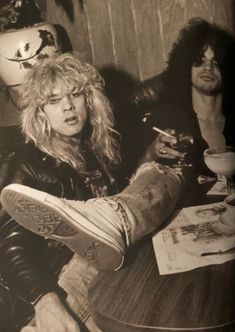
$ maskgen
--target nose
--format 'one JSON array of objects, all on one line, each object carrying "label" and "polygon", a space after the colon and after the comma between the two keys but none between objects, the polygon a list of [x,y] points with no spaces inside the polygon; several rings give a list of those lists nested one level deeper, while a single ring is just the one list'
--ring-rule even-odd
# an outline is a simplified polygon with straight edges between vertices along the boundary
[{"label": "nose", "polygon": [[68,111],[76,109],[75,108],[75,107],[73,103],[72,99],[70,95],[65,95],[63,99],[63,103],[64,111]]},{"label": "nose", "polygon": [[205,69],[211,72],[215,69],[214,68],[213,60],[206,59],[203,63],[203,65],[204,69]]}]

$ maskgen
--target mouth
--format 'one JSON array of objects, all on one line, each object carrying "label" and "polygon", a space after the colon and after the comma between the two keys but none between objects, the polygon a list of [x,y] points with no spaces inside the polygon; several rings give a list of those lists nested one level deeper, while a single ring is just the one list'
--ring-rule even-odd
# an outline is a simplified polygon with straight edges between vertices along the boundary
[{"label": "mouth", "polygon": [[73,116],[66,118],[64,122],[70,125],[74,125],[78,123],[79,121],[77,116]]},{"label": "mouth", "polygon": [[204,74],[200,75],[200,78],[207,82],[211,82],[215,81],[215,77],[209,74]]}]

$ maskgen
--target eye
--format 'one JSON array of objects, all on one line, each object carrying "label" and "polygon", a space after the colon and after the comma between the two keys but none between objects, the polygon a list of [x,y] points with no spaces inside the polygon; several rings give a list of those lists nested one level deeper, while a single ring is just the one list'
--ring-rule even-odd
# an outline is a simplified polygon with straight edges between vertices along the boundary
[{"label": "eye", "polygon": [[81,92],[77,90],[74,90],[71,95],[72,95],[72,97],[76,98],[80,96],[81,94]]},{"label": "eye", "polygon": [[197,56],[193,64],[193,66],[198,67],[202,65],[204,60],[203,59],[201,56]]},{"label": "eye", "polygon": [[55,104],[60,103],[58,102],[62,99],[58,97],[50,97],[48,103],[51,104]]},{"label": "eye", "polygon": [[217,67],[219,66],[219,62],[217,60],[213,60],[213,65]]}]

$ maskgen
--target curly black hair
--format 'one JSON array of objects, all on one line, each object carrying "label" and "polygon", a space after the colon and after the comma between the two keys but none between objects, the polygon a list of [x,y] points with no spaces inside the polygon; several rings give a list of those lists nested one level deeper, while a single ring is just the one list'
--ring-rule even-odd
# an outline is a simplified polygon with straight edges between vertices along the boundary
[{"label": "curly black hair", "polygon": [[176,100],[182,100],[182,98],[191,98],[191,69],[194,64],[199,65],[206,46],[210,46],[213,50],[221,72],[223,85],[223,93],[230,97],[234,95],[235,87],[234,81],[235,53],[235,40],[229,31],[215,24],[212,24],[201,18],[192,18],[188,23],[180,32],[178,37],[171,50],[169,56],[166,69],[163,76],[165,79],[166,94]]}]

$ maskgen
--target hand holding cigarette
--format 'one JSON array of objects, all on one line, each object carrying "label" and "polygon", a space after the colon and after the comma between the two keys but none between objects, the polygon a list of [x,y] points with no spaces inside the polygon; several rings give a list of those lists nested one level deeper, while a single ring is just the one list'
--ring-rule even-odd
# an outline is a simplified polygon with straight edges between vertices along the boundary
[{"label": "hand holding cigarette", "polygon": [[[155,126],[151,128],[153,129],[153,130],[161,134],[171,138],[175,138],[175,136],[174,136],[168,132],[160,129],[161,128],[159,128]],[[175,130],[169,129],[167,130],[169,131],[173,131]]]},{"label": "hand holding cigarette", "polygon": [[153,127],[153,130],[158,132],[159,134],[156,138],[147,149],[142,159],[141,158],[141,163],[152,161],[157,161],[161,159],[168,159],[172,160],[180,158],[181,154],[178,151],[171,147],[171,145],[177,144],[177,140],[175,136],[175,130],[171,129],[167,129],[164,131],[156,127]]},{"label": "hand holding cigarette", "polygon": [[177,143],[177,139],[175,135],[176,133],[174,129],[169,129],[163,130],[157,127],[153,127],[152,129],[157,132],[160,133],[152,144],[154,148],[157,159],[161,158],[168,159],[176,159],[181,157],[181,154],[175,148],[171,147]]}]

